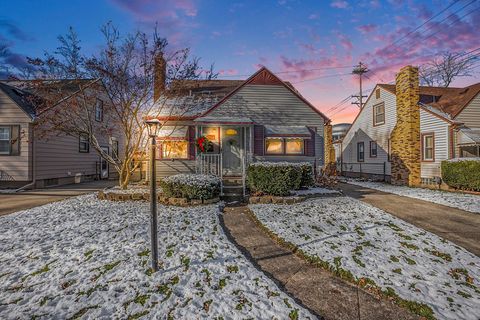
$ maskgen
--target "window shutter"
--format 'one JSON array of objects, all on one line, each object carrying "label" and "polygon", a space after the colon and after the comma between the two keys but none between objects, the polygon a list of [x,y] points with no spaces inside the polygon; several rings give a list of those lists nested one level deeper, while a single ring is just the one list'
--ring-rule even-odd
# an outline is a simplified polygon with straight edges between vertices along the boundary
[{"label": "window shutter", "polygon": [[258,125],[254,125],[254,155],[261,156],[265,155],[264,154],[264,126]]},{"label": "window shutter", "polygon": [[195,126],[189,126],[188,128],[188,132],[189,150],[189,159],[191,160],[195,160],[196,151],[195,140]]},{"label": "window shutter", "polygon": [[11,154],[12,156],[16,156],[20,155],[20,143],[21,139],[20,134],[20,126],[16,125],[12,125],[14,126],[11,126]]},{"label": "window shutter", "polygon": [[314,127],[308,127],[309,130],[311,135],[311,139],[305,139],[305,155],[308,156],[314,157],[315,155],[315,144],[316,132],[316,128]]}]

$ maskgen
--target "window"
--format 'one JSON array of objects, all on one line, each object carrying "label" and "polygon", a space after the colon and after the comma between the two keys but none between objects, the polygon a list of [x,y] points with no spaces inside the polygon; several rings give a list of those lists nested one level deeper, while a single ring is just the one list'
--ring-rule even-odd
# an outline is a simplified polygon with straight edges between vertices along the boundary
[{"label": "window", "polygon": [[189,145],[188,141],[184,140],[166,140],[161,142],[161,158],[164,159],[187,159],[188,157],[188,149]]},{"label": "window", "polygon": [[112,138],[112,157],[116,160],[120,159],[119,158],[119,143],[117,139],[116,138]]},{"label": "window", "polygon": [[364,160],[364,142],[358,142],[357,145],[357,162],[363,162]]},{"label": "window", "polygon": [[99,99],[96,100],[95,111],[95,120],[100,122],[103,121],[103,101]]},{"label": "window", "polygon": [[427,134],[422,134],[422,160],[425,161],[434,161],[434,134],[432,133],[425,133]]},{"label": "window", "polygon": [[266,153],[269,154],[283,154],[283,139],[281,138],[266,138],[265,143],[266,149]]},{"label": "window", "polygon": [[381,125],[385,123],[385,107],[384,103],[379,103],[381,104],[374,105],[373,108],[373,124],[374,126]]},{"label": "window", "polygon": [[215,152],[219,149],[219,128],[217,127],[205,127],[201,129],[203,134],[211,143],[205,151],[206,153],[210,153]]},{"label": "window", "polygon": [[376,141],[370,141],[370,157],[373,158],[377,157],[377,145]]},{"label": "window", "polygon": [[19,150],[20,146],[20,126],[16,125],[10,126],[0,126],[0,155],[16,156],[20,154]]},{"label": "window", "polygon": [[378,99],[380,98],[380,89],[376,89],[375,95],[377,100]]},{"label": "window", "polygon": [[287,138],[289,139],[285,139],[285,153],[288,154],[304,154],[304,141],[303,139],[295,138]]},{"label": "window", "polygon": [[79,152],[84,153],[89,153],[89,138],[88,134],[84,133],[83,133],[79,135]]}]

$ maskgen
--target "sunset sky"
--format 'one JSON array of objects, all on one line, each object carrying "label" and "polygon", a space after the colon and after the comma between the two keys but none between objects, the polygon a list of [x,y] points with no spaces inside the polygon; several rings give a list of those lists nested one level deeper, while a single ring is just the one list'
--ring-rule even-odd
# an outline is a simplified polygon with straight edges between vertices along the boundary
[{"label": "sunset sky", "polygon": [[[365,89],[371,89],[375,83],[393,81],[395,72],[404,65],[424,63],[442,51],[469,52],[480,47],[480,0],[439,0],[421,1],[399,0],[315,0],[256,0],[223,1],[217,0],[142,0],[136,1],[120,0],[46,1],[0,0],[0,41],[9,45],[9,55],[2,63],[23,64],[25,56],[40,56],[45,50],[52,51],[57,47],[57,36],[66,32],[69,26],[75,27],[86,53],[95,53],[103,42],[98,27],[111,20],[125,33],[137,29],[151,31],[156,21],[162,35],[168,38],[173,48],[190,47],[194,55],[200,57],[205,67],[213,62],[222,79],[244,79],[257,70],[260,65],[265,65],[283,79],[292,82],[301,93],[336,123],[352,121],[359,108],[348,101],[338,107],[339,102],[358,91],[358,79],[351,75],[352,66],[362,60],[371,70],[365,79]],[[480,68],[476,68],[473,77],[457,80],[454,85],[466,85],[480,81]]]}]

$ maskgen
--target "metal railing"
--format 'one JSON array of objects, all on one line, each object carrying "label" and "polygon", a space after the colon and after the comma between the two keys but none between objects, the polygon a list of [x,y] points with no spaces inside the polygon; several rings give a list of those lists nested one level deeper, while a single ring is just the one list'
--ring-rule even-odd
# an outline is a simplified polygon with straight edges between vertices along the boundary
[{"label": "metal railing", "polygon": [[344,176],[344,173],[358,173],[360,176],[369,174],[370,175],[383,176],[383,181],[387,180],[386,179],[386,171],[387,163],[385,162],[374,163],[364,162],[359,162],[349,163],[344,162],[340,163],[337,163],[337,166],[340,166],[340,174]]},{"label": "metal railing", "polygon": [[222,155],[221,153],[215,154],[208,154],[202,153],[197,155],[196,160],[196,173],[201,174],[214,175],[220,178],[221,184],[221,193],[223,196],[223,170]]}]

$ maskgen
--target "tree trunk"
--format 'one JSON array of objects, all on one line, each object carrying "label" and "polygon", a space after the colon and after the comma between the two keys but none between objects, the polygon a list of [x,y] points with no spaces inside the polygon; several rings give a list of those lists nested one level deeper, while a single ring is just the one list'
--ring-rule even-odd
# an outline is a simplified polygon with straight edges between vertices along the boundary
[{"label": "tree trunk", "polygon": [[119,186],[124,190],[128,188],[129,181],[130,179],[131,173],[129,169],[129,165],[125,163],[123,164],[122,165],[121,170],[119,173]]}]

